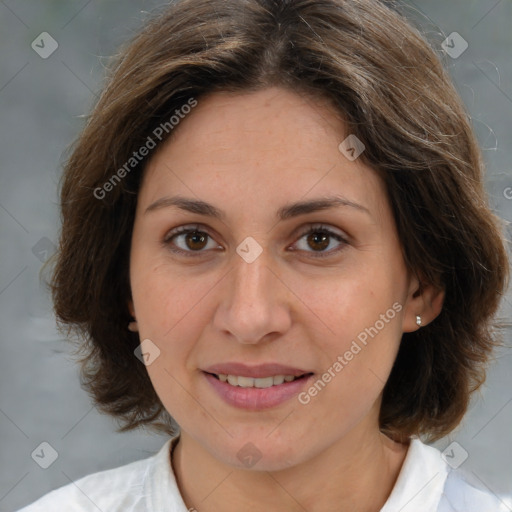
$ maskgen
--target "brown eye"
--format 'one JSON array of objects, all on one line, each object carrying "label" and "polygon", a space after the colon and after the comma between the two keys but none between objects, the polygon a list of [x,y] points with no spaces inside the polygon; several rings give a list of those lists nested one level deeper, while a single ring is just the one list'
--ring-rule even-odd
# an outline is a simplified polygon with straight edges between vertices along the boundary
[{"label": "brown eye", "polygon": [[329,246],[329,240],[330,236],[324,233],[318,232],[314,232],[316,233],[309,234],[307,240],[309,246],[315,250],[322,251]]},{"label": "brown eye", "polygon": [[[313,226],[307,231],[303,233],[296,245],[299,250],[310,253],[315,257],[325,257],[333,255],[344,249],[349,242],[341,235],[327,228],[320,225],[321,226]],[[333,240],[339,243],[330,250],[325,250],[331,245]],[[301,243],[305,237],[305,243]]]},{"label": "brown eye", "polygon": [[[183,226],[172,231],[166,236],[163,242],[165,246],[169,247],[173,252],[187,256],[191,256],[200,255],[206,252],[206,249],[210,249],[219,248],[208,233],[199,229],[198,226],[192,227]],[[211,242],[210,246],[207,245]]]},{"label": "brown eye", "polygon": [[208,235],[202,232],[194,231],[195,232],[190,232],[185,235],[185,245],[192,250],[199,250],[203,249],[206,245]]}]

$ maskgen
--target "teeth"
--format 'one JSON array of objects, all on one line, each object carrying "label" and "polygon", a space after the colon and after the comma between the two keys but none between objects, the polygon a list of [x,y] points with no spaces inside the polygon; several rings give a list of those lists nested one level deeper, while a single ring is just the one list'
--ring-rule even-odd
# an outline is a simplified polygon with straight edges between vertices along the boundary
[{"label": "teeth", "polygon": [[287,375],[279,375],[262,378],[256,378],[222,374],[217,374],[220,381],[228,383],[233,386],[237,386],[246,388],[250,387],[263,388],[267,388],[273,386],[282,384],[285,382],[290,382],[299,377]]},{"label": "teeth", "polygon": [[[272,378],[273,380],[273,385],[278,385],[282,384],[285,380],[286,377],[282,375],[277,375]],[[289,376],[293,381],[294,377],[290,376]]]},{"label": "teeth", "polygon": [[[254,381],[255,379],[254,378],[238,376],[239,377],[236,377],[238,386],[243,387],[253,387],[255,383]],[[230,384],[234,384],[231,382],[230,380]]]}]

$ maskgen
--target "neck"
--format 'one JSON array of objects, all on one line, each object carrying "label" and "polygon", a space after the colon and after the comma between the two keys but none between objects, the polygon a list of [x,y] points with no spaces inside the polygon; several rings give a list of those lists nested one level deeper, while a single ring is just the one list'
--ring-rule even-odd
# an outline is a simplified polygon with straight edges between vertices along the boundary
[{"label": "neck", "polygon": [[408,446],[392,441],[374,428],[372,431],[354,431],[313,458],[287,469],[271,472],[239,469],[224,464],[216,459],[193,439],[183,432],[173,454],[172,463],[177,482],[187,507],[194,508],[201,512],[211,512],[221,510],[229,512],[259,508],[272,512],[285,510],[293,512],[318,512],[333,509],[332,504],[336,503],[336,511],[378,512],[385,503],[393,488],[405,458]]}]

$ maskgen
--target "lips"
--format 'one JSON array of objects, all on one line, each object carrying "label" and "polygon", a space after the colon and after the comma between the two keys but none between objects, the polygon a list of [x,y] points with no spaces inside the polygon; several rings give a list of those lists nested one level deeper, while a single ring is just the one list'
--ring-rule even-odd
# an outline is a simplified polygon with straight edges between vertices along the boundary
[{"label": "lips", "polygon": [[242,363],[222,363],[224,364],[213,365],[203,370],[206,380],[217,395],[230,405],[238,408],[252,410],[260,410],[275,407],[285,402],[295,396],[306,386],[313,376],[313,372],[300,368],[271,363],[254,366],[248,366]]}]

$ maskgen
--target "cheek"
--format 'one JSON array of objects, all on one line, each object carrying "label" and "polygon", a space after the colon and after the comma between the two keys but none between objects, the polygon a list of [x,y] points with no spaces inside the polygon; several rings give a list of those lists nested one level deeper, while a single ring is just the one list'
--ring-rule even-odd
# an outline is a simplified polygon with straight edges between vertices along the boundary
[{"label": "cheek", "polygon": [[191,399],[190,393],[193,389],[191,378],[196,369],[194,356],[198,350],[197,344],[213,315],[211,297],[219,278],[205,273],[201,275],[192,276],[188,273],[177,272],[175,267],[166,263],[148,267],[140,273],[134,272],[137,276],[132,285],[133,295],[141,339],[149,339],[158,347],[159,357],[146,369],[156,391],[165,407],[175,415],[177,420],[181,421],[189,415],[199,421],[196,415],[197,403]]},{"label": "cheek", "polygon": [[137,314],[139,329],[148,337],[166,338],[178,326],[183,329],[183,324],[190,325],[198,325],[198,319],[205,319],[204,303],[203,299],[215,286],[217,280],[213,276],[206,274],[194,277],[185,272],[181,273],[177,271],[175,266],[165,263],[144,266],[140,265],[140,272],[134,261],[132,284],[132,294]]},{"label": "cheek", "polygon": [[183,417],[191,416],[197,419],[194,408],[198,404],[191,399],[190,386],[190,360],[208,317],[204,298],[211,286],[208,277],[194,279],[189,276],[181,276],[168,265],[159,265],[140,273],[132,286],[141,340],[148,338],[159,348],[159,356],[151,365],[147,366],[147,371],[156,392],[167,410],[172,412],[178,421],[183,421]]},{"label": "cheek", "polygon": [[325,394],[325,398],[343,403],[352,403],[366,397],[371,400],[377,396],[388,377],[395,359],[401,338],[401,312],[403,308],[400,291],[396,285],[400,280],[399,276],[383,270],[385,266],[373,266],[366,271],[353,272],[338,278],[315,283],[305,301],[309,309],[317,314],[311,316],[316,324],[310,322],[309,326],[314,327],[309,334],[321,350],[325,378],[332,393]]},{"label": "cheek", "polygon": [[[399,279],[393,279],[391,271],[386,275],[371,269],[360,270],[320,280],[297,279],[295,286],[298,296],[303,300],[305,312],[309,310],[317,327],[328,336],[324,339],[332,344],[335,339],[342,345],[348,340],[356,337],[359,333],[372,326],[389,310],[386,320],[394,319],[397,315],[396,306],[393,310],[393,304],[401,299],[401,293],[395,284]],[[388,326],[386,321],[386,331]]]}]

